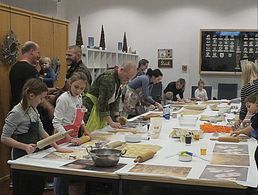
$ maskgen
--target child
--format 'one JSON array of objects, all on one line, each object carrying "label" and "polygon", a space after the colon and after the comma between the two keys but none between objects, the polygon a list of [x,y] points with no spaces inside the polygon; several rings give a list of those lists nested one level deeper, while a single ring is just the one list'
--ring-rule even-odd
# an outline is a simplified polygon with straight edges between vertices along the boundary
[{"label": "child", "polygon": [[[248,126],[242,129],[237,130],[232,132],[231,135],[236,135],[243,134],[250,135],[256,139],[258,139],[258,92],[257,92],[250,95],[246,98],[245,103],[247,109],[249,113],[253,115],[251,119],[251,125]],[[255,158],[257,167],[258,169],[258,149],[256,148],[255,154]]]},{"label": "child", "polygon": [[208,99],[206,90],[204,88],[204,81],[200,80],[199,79],[198,86],[198,87],[195,91],[195,99],[199,101],[207,101]]},{"label": "child", "polygon": [[173,103],[172,98],[173,100],[173,92],[169,92],[171,91],[167,92],[164,96],[165,96],[165,104],[172,104]]},{"label": "child", "polygon": [[[23,90],[23,94],[21,102],[16,105],[8,114],[3,127],[3,131],[1,137],[2,143],[12,147],[12,159],[14,160],[27,154],[33,153],[36,149],[36,143],[42,138],[48,137],[48,135],[44,129],[40,120],[39,115],[36,108],[41,102],[43,98],[47,95],[48,90],[46,85],[41,81],[37,79],[29,79],[24,85]],[[22,194],[33,195],[42,194],[44,187],[44,177],[42,176],[26,174],[26,173],[19,174],[13,173],[13,194]],[[66,150],[61,148],[57,145],[53,143],[53,146],[57,151],[62,152],[69,152]]]},{"label": "child", "polygon": [[[74,131],[68,135],[62,140],[59,143],[69,142],[75,145],[80,145],[90,140],[88,132],[83,121],[84,114],[86,110],[82,104],[82,98],[81,94],[84,90],[86,88],[87,78],[85,74],[81,72],[75,72],[71,77],[69,81],[70,87],[68,91],[63,93],[57,100],[55,109],[54,113],[53,126],[58,132],[73,129]],[[69,181],[65,178],[59,177],[54,178],[54,195],[61,194],[68,194],[69,188]],[[83,137],[78,138],[78,134],[80,129],[82,129],[84,133]]]},{"label": "child", "polygon": [[39,71],[40,76],[39,78],[46,84],[48,88],[52,88],[54,87],[54,83],[56,79],[56,75],[52,67],[51,66],[51,61],[49,57],[41,57],[39,61],[39,64],[41,68],[40,73]]}]

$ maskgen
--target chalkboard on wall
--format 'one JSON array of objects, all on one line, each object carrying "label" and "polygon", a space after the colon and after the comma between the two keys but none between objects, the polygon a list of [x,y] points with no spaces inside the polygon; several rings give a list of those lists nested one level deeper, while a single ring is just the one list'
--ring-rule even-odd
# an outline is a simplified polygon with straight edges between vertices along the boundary
[{"label": "chalkboard on wall", "polygon": [[241,73],[240,60],[248,59],[251,60],[256,60],[258,57],[258,30],[219,30],[201,30],[200,69],[200,74],[228,74],[232,74]]}]

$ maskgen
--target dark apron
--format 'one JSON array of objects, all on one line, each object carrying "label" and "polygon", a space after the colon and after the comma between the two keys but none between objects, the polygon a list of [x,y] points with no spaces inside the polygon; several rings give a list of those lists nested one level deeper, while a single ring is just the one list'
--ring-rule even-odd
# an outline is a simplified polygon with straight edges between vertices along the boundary
[{"label": "dark apron", "polygon": [[[12,175],[14,189],[13,190],[13,195],[42,195],[44,187],[44,185],[45,177],[43,176],[26,173],[13,172]],[[15,136],[14,139],[20,142],[27,144],[36,144],[39,139],[39,121],[38,117],[36,122],[32,122],[30,116],[30,127],[27,133],[20,134]],[[27,154],[27,152],[23,150],[15,148],[13,148],[13,160],[14,160],[23,156]]]},{"label": "dark apron", "polygon": [[[17,135],[16,136],[14,139],[17,141],[27,144],[36,144],[39,139],[39,129],[38,131],[39,126],[39,122],[38,120],[35,122],[31,122],[31,118],[30,121],[30,127],[27,133],[25,133]],[[13,151],[13,160],[14,160],[23,156],[27,154],[27,152],[23,150],[16,148],[14,148]]]}]

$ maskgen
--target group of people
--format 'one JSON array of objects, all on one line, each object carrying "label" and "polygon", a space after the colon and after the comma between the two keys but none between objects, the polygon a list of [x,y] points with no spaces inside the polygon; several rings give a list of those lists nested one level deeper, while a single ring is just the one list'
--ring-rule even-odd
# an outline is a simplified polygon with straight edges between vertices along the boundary
[{"label": "group of people", "polygon": [[[53,88],[56,76],[50,65],[52,61],[47,57],[40,58],[40,48],[38,44],[29,40],[22,46],[22,59],[12,66],[9,76],[12,94],[11,109],[7,116],[1,137],[1,142],[13,148],[12,153],[12,159],[16,159],[24,155],[32,153],[37,149],[35,144],[39,140],[45,138],[51,134],[57,132],[63,132],[72,129],[72,133],[66,135],[65,139],[61,140],[59,143],[69,142],[75,145],[80,145],[90,139],[91,132],[109,125],[113,128],[121,128],[122,126],[116,119],[121,113],[128,118],[141,114],[151,107],[163,110],[161,103],[154,100],[151,95],[152,86],[162,81],[163,73],[158,69],[148,69],[148,60],[144,59],[140,60],[137,68],[134,62],[129,61],[118,67],[108,70],[100,75],[93,81],[90,72],[81,60],[81,49],[77,46],[69,46],[66,53],[66,60],[68,68],[64,87],[52,96],[49,93],[48,88]],[[245,133],[249,134],[253,130],[258,130],[257,124],[258,98],[253,93],[257,91],[258,85],[258,74],[256,64],[247,61],[242,67],[243,74],[242,75],[244,85],[241,91],[241,104],[240,119],[236,125],[237,126],[242,122],[248,111],[254,116],[251,120],[252,124],[248,128],[235,131],[234,134]],[[44,178],[39,176],[25,174],[21,176],[13,175],[14,194],[42,194],[44,183]],[[164,91],[164,98],[167,104],[171,101],[185,101],[183,95],[186,83],[184,79],[182,78],[168,84]],[[69,181],[59,177],[55,179],[55,194],[67,194]],[[204,82],[200,79],[195,94],[195,100],[207,100],[207,93],[204,88]],[[71,152],[54,143],[53,146],[58,152]],[[36,70],[35,65],[39,61],[41,68],[40,73]],[[123,110],[120,109],[120,101],[123,101]],[[53,128],[52,131],[45,131],[46,128]],[[47,96],[52,97],[47,100]]]}]

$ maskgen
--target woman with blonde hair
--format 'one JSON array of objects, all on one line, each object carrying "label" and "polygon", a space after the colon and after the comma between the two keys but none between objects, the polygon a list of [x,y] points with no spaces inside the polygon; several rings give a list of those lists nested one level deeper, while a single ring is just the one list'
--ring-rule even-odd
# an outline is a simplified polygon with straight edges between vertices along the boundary
[{"label": "woman with blonde hair", "polygon": [[246,60],[242,60],[241,63],[242,74],[241,78],[243,87],[241,89],[241,95],[240,93],[241,99],[241,107],[239,115],[239,121],[236,122],[235,126],[238,127],[242,122],[245,118],[247,114],[247,109],[245,105],[245,101],[246,97],[257,91],[258,87],[258,68],[256,63]]}]

